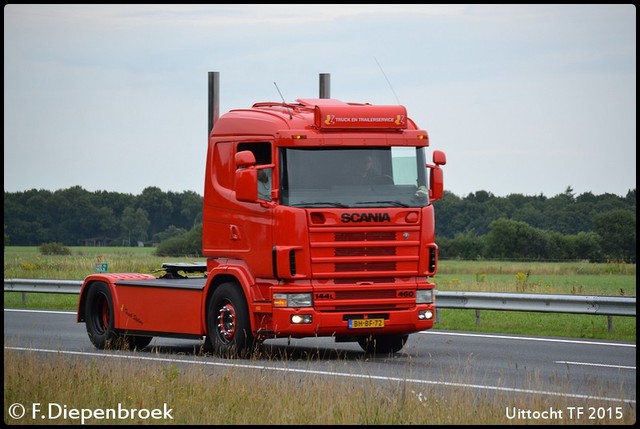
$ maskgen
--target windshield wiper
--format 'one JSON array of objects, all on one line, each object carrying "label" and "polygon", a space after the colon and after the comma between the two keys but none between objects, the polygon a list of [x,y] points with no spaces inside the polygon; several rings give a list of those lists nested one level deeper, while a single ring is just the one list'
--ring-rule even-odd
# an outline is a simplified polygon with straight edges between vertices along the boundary
[{"label": "windshield wiper", "polygon": [[328,201],[330,202],[303,202],[290,205],[293,207],[319,207],[326,206],[335,207],[345,208],[350,207],[344,204],[336,202],[332,202]]},{"label": "windshield wiper", "polygon": [[360,201],[353,204],[360,205],[369,204],[367,205],[375,204],[388,204],[392,206],[401,207],[409,207],[409,205],[395,200],[384,200],[380,201]]}]

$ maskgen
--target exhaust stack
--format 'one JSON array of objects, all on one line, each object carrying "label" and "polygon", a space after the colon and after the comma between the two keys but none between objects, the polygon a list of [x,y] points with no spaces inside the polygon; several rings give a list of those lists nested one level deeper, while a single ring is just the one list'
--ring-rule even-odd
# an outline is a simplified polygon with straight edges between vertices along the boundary
[{"label": "exhaust stack", "polygon": [[209,72],[208,75],[208,133],[207,137],[209,136],[215,123],[219,117],[219,72]]},{"label": "exhaust stack", "polygon": [[323,99],[327,99],[330,98],[330,74],[328,73],[320,73],[319,78],[319,98]]}]

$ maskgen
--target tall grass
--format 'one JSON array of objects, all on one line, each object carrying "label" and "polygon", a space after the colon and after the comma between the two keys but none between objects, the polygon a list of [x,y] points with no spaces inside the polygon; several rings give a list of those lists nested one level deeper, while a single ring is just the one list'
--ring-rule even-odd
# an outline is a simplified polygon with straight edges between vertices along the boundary
[{"label": "tall grass", "polygon": [[123,273],[152,273],[161,267],[162,263],[169,262],[195,262],[193,257],[182,257],[170,258],[154,256],[154,248],[120,247],[71,247],[72,255],[41,255],[37,247],[6,247],[4,255],[4,278],[62,279],[68,279],[79,280],[96,271],[96,264],[107,264],[108,272]]},{"label": "tall grass", "polygon": [[[58,355],[44,359],[38,354],[4,350],[4,404],[20,403],[28,407],[37,402],[42,410],[50,403],[69,409],[168,409],[170,418],[159,419],[141,418],[107,420],[87,419],[85,424],[129,424],[300,425],[415,425],[512,424],[594,424],[585,417],[572,419],[565,413],[562,418],[550,419],[513,420],[508,418],[507,410],[543,410],[593,406],[593,400],[525,394],[485,392],[472,388],[463,371],[433,377],[447,383],[461,383],[458,387],[428,386],[408,381],[384,381],[346,376],[334,377],[246,368],[210,366],[205,362],[186,364],[171,362],[151,361],[141,365],[139,361],[115,357],[91,359]],[[61,417],[54,420],[29,412],[22,419],[12,420],[5,406],[5,422],[13,424],[80,424],[80,418]],[[596,424],[633,424],[635,420],[635,406],[598,402],[599,406],[621,407],[622,418],[602,418]],[[532,375],[523,388],[540,391],[539,381]],[[564,390],[560,383],[556,390]]]},{"label": "tall grass", "polygon": [[515,274],[519,272],[530,272],[537,275],[557,275],[562,274],[571,275],[590,274],[594,275],[603,274],[611,274],[632,275],[636,275],[636,264],[631,264],[618,262],[600,263],[591,263],[584,261],[556,262],[521,261],[470,260],[452,260],[448,259],[439,261],[439,274],[475,274],[479,273],[488,274]]}]

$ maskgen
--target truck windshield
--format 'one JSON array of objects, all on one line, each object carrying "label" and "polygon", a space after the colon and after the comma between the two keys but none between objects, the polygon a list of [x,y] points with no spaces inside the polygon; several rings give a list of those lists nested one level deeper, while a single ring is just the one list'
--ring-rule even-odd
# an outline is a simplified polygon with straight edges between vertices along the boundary
[{"label": "truck windshield", "polygon": [[425,152],[424,148],[402,147],[361,148],[345,147],[331,147],[327,148],[284,148],[281,152],[281,204],[300,207],[421,207],[429,204]]}]

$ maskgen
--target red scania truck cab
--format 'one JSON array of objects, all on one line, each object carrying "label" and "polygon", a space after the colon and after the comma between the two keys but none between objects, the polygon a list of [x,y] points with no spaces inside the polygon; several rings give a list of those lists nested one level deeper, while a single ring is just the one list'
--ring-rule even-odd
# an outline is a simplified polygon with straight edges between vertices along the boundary
[{"label": "red scania truck cab", "polygon": [[86,322],[88,335],[95,346],[101,348],[117,343],[139,348],[148,345],[153,336],[204,338],[207,347],[220,356],[247,356],[260,341],[273,338],[334,337],[336,341],[355,341],[369,353],[393,353],[401,350],[410,334],[432,328],[436,310],[433,278],[438,263],[433,202],[443,196],[443,176],[440,166],[446,163],[444,152],[436,150],[428,160],[429,135],[410,119],[404,106],[344,102],[331,98],[299,99],[294,102],[260,102],[247,109],[234,109],[217,118],[217,102],[211,87],[218,75],[210,73],[210,129],[205,171],[202,234],[204,264],[165,264],[162,277],[143,274],[92,274],[84,280],[78,310],[78,322]]}]

